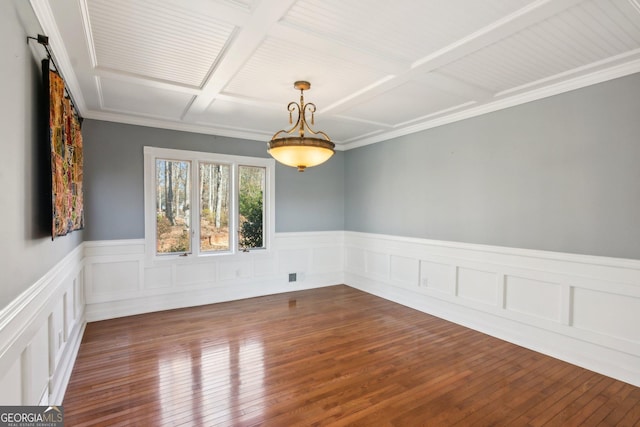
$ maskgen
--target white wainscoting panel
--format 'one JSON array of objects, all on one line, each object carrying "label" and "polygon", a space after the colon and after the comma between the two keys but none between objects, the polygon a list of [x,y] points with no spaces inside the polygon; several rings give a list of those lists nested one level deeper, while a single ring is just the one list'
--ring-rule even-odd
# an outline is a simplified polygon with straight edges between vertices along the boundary
[{"label": "white wainscoting panel", "polygon": [[497,300],[498,291],[496,279],[498,273],[494,272],[468,268],[459,266],[457,273],[457,296],[467,300],[489,305],[494,305]]},{"label": "white wainscoting panel", "polygon": [[25,381],[24,388],[25,395],[23,396],[23,400],[29,402],[40,402],[47,393],[49,385],[49,374],[50,370],[49,361],[49,334],[48,323],[43,323],[40,328],[24,351],[23,356],[25,372],[22,373],[22,377]]},{"label": "white wainscoting panel", "polygon": [[[216,282],[217,263],[207,259],[187,263],[179,260],[174,264],[175,274],[174,284],[178,287],[206,287]],[[137,267],[131,274],[133,275],[137,275]]]},{"label": "white wainscoting panel", "polygon": [[454,266],[450,265],[445,262],[440,262],[424,260],[419,260],[420,270],[420,279],[419,286],[426,290],[433,291],[438,291],[450,295],[455,295],[456,291],[456,276],[457,270]]},{"label": "white wainscoting panel", "polygon": [[312,249],[311,256],[313,261],[311,265],[311,273],[321,273],[327,271],[334,271],[337,269],[344,271],[344,255],[342,246],[338,247],[334,246],[328,246],[324,247],[316,247]]},{"label": "white wainscoting panel", "polygon": [[22,359],[19,357],[13,361],[13,365],[9,365],[5,370],[6,370],[0,378],[0,401],[2,405],[8,405],[15,406],[22,405],[25,400],[23,398],[23,389],[22,385],[24,376],[22,366]]},{"label": "white wainscoting panel", "polygon": [[505,278],[505,309],[558,322],[561,322],[561,308],[563,303],[562,296],[562,286],[558,284],[514,276],[508,275]]},{"label": "white wainscoting panel", "polygon": [[63,353],[65,341],[64,330],[64,308],[62,299],[58,300],[49,316],[48,327],[49,349],[47,353],[50,355],[49,361],[52,371],[56,367]]},{"label": "white wainscoting panel", "polygon": [[151,267],[145,268],[144,277],[144,289],[165,289],[171,287],[173,282],[172,275],[173,269],[171,265],[161,265],[163,266]]},{"label": "white wainscoting panel", "polygon": [[640,343],[640,323],[638,318],[640,311],[640,297],[630,298],[623,295],[588,289],[575,288],[573,295],[573,326],[578,328],[603,334],[636,343]]},{"label": "white wainscoting panel", "polygon": [[345,250],[346,256],[345,263],[346,267],[346,271],[357,271],[362,272],[367,271],[366,267],[365,258],[365,250],[361,248],[355,247],[346,247]]},{"label": "white wainscoting panel", "polygon": [[311,252],[310,248],[302,248],[298,249],[281,249],[279,252],[279,269],[278,267],[279,272],[287,274],[290,273],[296,273],[309,271],[310,267],[310,262]]},{"label": "white wainscoting panel", "polygon": [[0,405],[61,405],[62,401],[81,340],[85,325],[84,312],[83,269],[84,245],[81,244],[0,312]]},{"label": "white wainscoting panel", "polygon": [[348,285],[572,363],[636,385],[640,386],[640,266],[640,261],[568,254],[352,232],[345,232],[345,280]]},{"label": "white wainscoting panel", "polygon": [[[86,317],[88,321],[100,320],[161,310],[206,304],[344,283],[344,265],[343,258],[344,232],[277,233],[269,251],[257,250],[233,255],[225,254],[200,257],[178,257],[155,261],[145,258],[145,240],[96,241],[85,242]],[[297,281],[289,282],[289,273],[296,273]]]},{"label": "white wainscoting panel", "polygon": [[365,254],[365,261],[366,269],[372,276],[380,278],[388,278],[390,271],[390,255],[385,253],[368,251]]},{"label": "white wainscoting panel", "polygon": [[277,274],[277,260],[275,255],[265,254],[260,255],[253,258],[253,276],[257,278],[273,276],[273,275]]},{"label": "white wainscoting panel", "polygon": [[231,260],[224,262],[218,264],[218,279],[220,282],[227,281],[251,278],[253,269],[252,266],[252,259],[239,259],[237,260]]},{"label": "white wainscoting panel", "polygon": [[139,277],[138,273],[139,261],[132,261],[122,260],[119,262],[97,262],[91,264],[91,294],[109,294],[115,292],[128,292],[133,291],[139,288]]},{"label": "white wainscoting panel", "polygon": [[390,258],[390,279],[401,286],[415,287],[419,283],[420,269],[420,263],[418,259],[401,256],[392,255]]}]

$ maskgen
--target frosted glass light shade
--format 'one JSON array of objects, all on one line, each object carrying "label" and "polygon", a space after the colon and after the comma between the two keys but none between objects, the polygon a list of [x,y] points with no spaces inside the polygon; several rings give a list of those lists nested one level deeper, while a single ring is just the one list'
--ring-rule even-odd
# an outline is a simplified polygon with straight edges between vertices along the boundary
[{"label": "frosted glass light shade", "polygon": [[335,144],[330,141],[324,140],[318,138],[298,137],[291,137],[287,138],[279,138],[268,142],[269,148],[267,152],[279,162],[289,166],[296,167],[302,172],[308,167],[316,166],[325,162],[334,154],[334,150]]}]

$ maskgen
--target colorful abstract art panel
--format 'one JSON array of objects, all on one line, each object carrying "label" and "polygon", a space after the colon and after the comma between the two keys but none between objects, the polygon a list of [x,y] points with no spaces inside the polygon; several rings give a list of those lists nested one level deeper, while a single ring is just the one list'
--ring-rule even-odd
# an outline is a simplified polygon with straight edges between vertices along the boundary
[{"label": "colorful abstract art panel", "polygon": [[72,231],[82,229],[84,225],[83,194],[83,144],[79,119],[69,98],[65,96],[65,88],[64,81],[59,74],[49,69],[49,132],[52,180],[52,238],[65,235]]}]

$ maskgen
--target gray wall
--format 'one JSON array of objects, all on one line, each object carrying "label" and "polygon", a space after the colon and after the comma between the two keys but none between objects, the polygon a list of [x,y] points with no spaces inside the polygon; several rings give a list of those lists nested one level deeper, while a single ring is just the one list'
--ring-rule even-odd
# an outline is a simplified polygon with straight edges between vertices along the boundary
[{"label": "gray wall", "polygon": [[278,164],[276,171],[276,231],[280,232],[344,230],[345,199],[344,194],[344,152],[336,152],[334,156],[325,163],[317,167],[310,168],[301,173],[294,168]]},{"label": "gray wall", "polygon": [[346,151],[345,168],[346,230],[525,248],[640,259],[640,73],[630,76],[377,144]]},{"label": "gray wall", "polygon": [[[85,156],[85,207],[86,240],[99,240],[144,238],[143,146],[149,146],[268,158],[265,142],[252,141],[93,120],[84,120],[83,133]],[[343,230],[344,226],[344,153],[337,154],[321,167],[312,168],[300,174],[294,169],[278,164],[276,168],[276,232]]]},{"label": "gray wall", "polygon": [[82,241],[82,231],[51,240],[51,222],[50,189],[46,184],[47,163],[42,158],[43,150],[49,150],[39,133],[38,99],[41,89],[40,61],[35,55],[41,47],[36,47],[32,53],[32,47],[26,43],[27,34],[33,36],[41,31],[28,2],[22,0],[0,1],[0,114],[0,180],[2,187],[0,194],[0,282],[0,309],[4,308],[7,304],[34,283]]}]

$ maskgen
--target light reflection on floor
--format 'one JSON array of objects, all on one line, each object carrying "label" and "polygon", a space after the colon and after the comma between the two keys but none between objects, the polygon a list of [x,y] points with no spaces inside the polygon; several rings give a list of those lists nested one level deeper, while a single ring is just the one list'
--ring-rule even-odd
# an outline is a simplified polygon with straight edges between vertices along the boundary
[{"label": "light reflection on floor", "polygon": [[161,405],[161,418],[164,422],[181,418],[175,413],[176,403],[191,398],[192,407],[191,416],[194,425],[232,419],[246,421],[260,416],[265,408],[264,401],[264,354],[263,345],[260,340],[253,338],[240,342],[222,343],[218,344],[195,342],[187,346],[176,346],[160,356],[158,363],[159,385],[158,395]]}]

